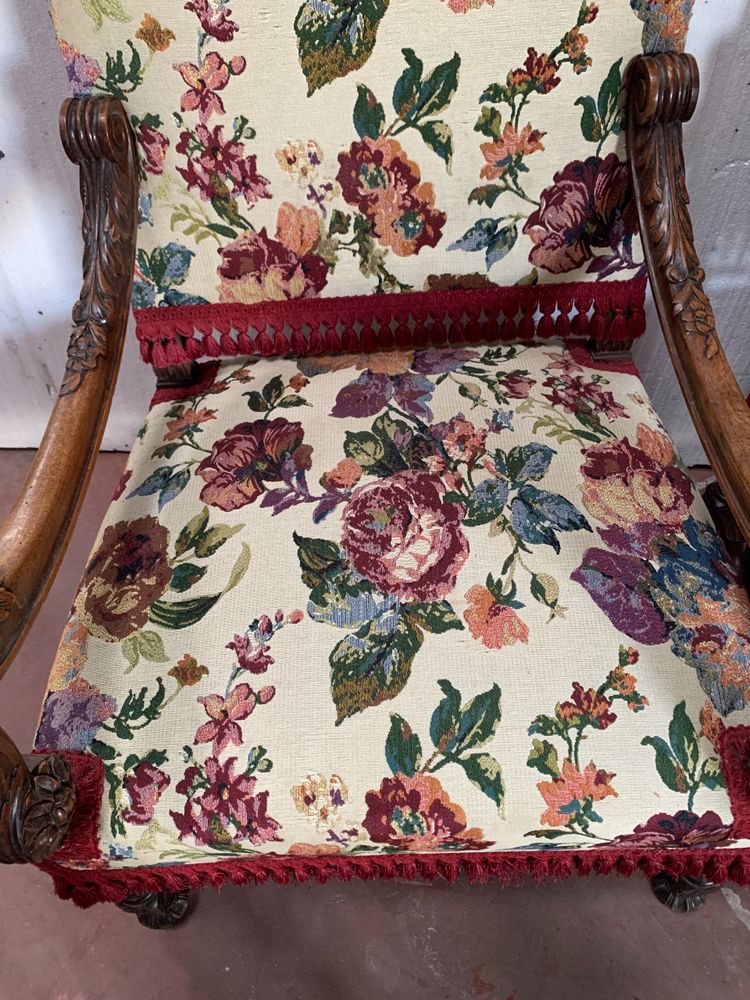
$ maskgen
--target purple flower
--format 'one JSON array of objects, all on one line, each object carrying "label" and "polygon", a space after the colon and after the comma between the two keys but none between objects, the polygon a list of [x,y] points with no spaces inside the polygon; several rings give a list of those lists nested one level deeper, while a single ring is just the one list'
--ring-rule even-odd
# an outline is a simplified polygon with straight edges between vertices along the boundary
[{"label": "purple flower", "polygon": [[98,688],[79,677],[66,687],[49,695],[44,706],[41,723],[36,739],[36,748],[41,749],[83,751],[90,745],[101,725],[116,712],[115,698],[100,692]]},{"label": "purple flower", "polygon": [[85,55],[64,40],[60,39],[59,46],[73,94],[77,97],[91,95],[94,82],[101,76],[100,64],[94,59]]},{"label": "purple flower", "polygon": [[449,350],[436,348],[416,352],[412,367],[412,371],[425,375],[443,373],[455,370],[477,357],[477,352],[472,350]]},{"label": "purple flower", "polygon": [[636,641],[649,645],[657,645],[666,641],[668,637],[663,617],[646,589],[650,580],[650,566],[639,558],[590,547],[584,554],[580,567],[571,574],[571,579],[582,585],[615,627]]},{"label": "purple flower", "polygon": [[374,372],[367,369],[358,378],[339,391],[331,416],[363,418],[375,415],[385,408],[390,400],[394,399],[401,408],[423,420],[432,420],[432,413],[428,404],[434,391],[434,384],[422,375],[409,372],[395,375],[390,375],[380,372]]}]

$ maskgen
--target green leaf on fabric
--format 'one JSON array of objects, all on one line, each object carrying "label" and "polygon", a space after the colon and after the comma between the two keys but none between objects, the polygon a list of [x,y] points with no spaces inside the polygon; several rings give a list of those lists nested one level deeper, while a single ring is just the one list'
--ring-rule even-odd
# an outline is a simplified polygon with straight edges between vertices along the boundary
[{"label": "green leaf on fabric", "polygon": [[388,414],[382,414],[374,422],[370,431],[347,431],[345,435],[344,450],[345,455],[353,459],[362,469],[364,473],[382,478],[400,471],[424,468],[424,457],[430,449],[425,450],[423,438],[418,435],[402,420],[394,419]]},{"label": "green leaf on fabric", "polygon": [[344,235],[348,233],[351,222],[351,215],[348,214],[336,208],[331,214],[328,232],[329,235]]},{"label": "green leaf on fabric", "polygon": [[485,262],[487,270],[504,258],[514,247],[518,238],[518,229],[516,224],[513,223],[498,230],[492,236],[486,249],[485,258]]},{"label": "green leaf on fabric", "polygon": [[423,65],[412,49],[407,48],[402,50],[407,65],[394,86],[393,97],[393,106],[395,111],[400,118],[405,118],[416,99],[423,72]]},{"label": "green leaf on fabric", "polygon": [[427,604],[421,603],[410,603],[402,610],[416,621],[417,625],[434,634],[442,634],[450,630],[463,630],[464,626],[448,601],[442,600]]},{"label": "green leaf on fabric", "polygon": [[688,774],[693,774],[698,764],[700,753],[698,738],[693,724],[686,712],[686,704],[684,700],[675,706],[669,726],[669,743],[676,758]]},{"label": "green leaf on fabric", "polygon": [[163,641],[157,632],[143,630],[136,633],[134,637],[137,642],[138,651],[141,657],[149,662],[156,663],[163,663],[168,661],[168,657],[165,652]]},{"label": "green leaf on fabric", "polygon": [[171,601],[159,600],[151,604],[149,611],[149,620],[157,626],[172,629],[180,629],[189,627],[200,621],[217,602],[223,594],[219,593],[181,601]]},{"label": "green leaf on fabric", "polygon": [[715,756],[705,760],[702,766],[700,777],[700,783],[710,790],[715,790],[719,788],[725,788],[726,784],[719,760]]},{"label": "green leaf on fabric", "polygon": [[598,96],[597,107],[599,117],[603,123],[611,125],[612,121],[619,116],[620,95],[622,88],[621,68],[622,58],[614,62],[600,88]]},{"label": "green leaf on fabric", "polygon": [[[406,124],[415,124],[428,117],[438,113],[449,105],[458,87],[458,73],[461,62],[460,56],[456,52],[451,59],[438,65],[425,77],[421,79],[421,63],[411,49],[402,49],[403,54],[407,62],[408,82],[411,86],[410,91],[398,95],[399,104],[396,108],[399,115]],[[420,78],[413,82],[413,74],[418,65],[420,70]],[[396,106],[396,93],[394,89],[394,106]]]},{"label": "green leaf on fabric", "polygon": [[468,198],[469,203],[476,203],[493,207],[500,195],[504,193],[507,189],[499,185],[493,184],[479,185],[471,191]]},{"label": "green leaf on fabric", "polygon": [[161,677],[156,677],[157,688],[154,694],[149,697],[148,687],[144,686],[137,692],[131,689],[122,704],[118,713],[108,724],[120,739],[129,740],[134,739],[133,726],[137,726],[139,730],[159,717],[164,700],[166,691]]},{"label": "green leaf on fabric", "polygon": [[462,766],[469,780],[496,804],[500,811],[504,802],[505,790],[501,767],[498,761],[488,753],[480,753],[461,758],[457,762]]},{"label": "green leaf on fabric", "polygon": [[663,782],[670,790],[681,793],[687,793],[689,789],[688,779],[682,767],[665,741],[659,737],[647,737],[641,740],[641,745],[650,746],[655,750],[656,769]]},{"label": "green leaf on fabric", "polygon": [[227,583],[221,595],[227,594],[239,584],[245,575],[249,566],[251,558],[251,553],[247,543],[242,543],[240,553],[232,569]]},{"label": "green leaf on fabric", "polygon": [[294,26],[297,37],[300,63],[308,85],[308,97],[323,86],[362,67],[369,58],[374,47],[380,22],[388,9],[389,0],[326,0],[325,4],[316,0],[306,0],[301,5],[296,16]]},{"label": "green leaf on fabric", "polygon": [[415,774],[422,761],[422,748],[418,735],[414,733],[408,723],[398,714],[392,712],[390,729],[385,744],[385,755],[387,763],[393,773],[402,773],[409,777]]},{"label": "green leaf on fabric", "polygon": [[503,479],[491,478],[481,482],[474,487],[467,501],[462,498],[461,502],[466,506],[466,514],[463,520],[463,524],[469,527],[478,526],[491,523],[500,515],[507,500],[509,492],[508,482]]},{"label": "green leaf on fabric", "polygon": [[160,511],[183,491],[189,483],[191,478],[190,468],[183,468],[175,472],[172,476],[160,491],[158,501],[158,510]]},{"label": "green leaf on fabric", "polygon": [[448,680],[443,679],[437,682],[444,694],[443,698],[433,712],[430,725],[430,737],[436,749],[443,753],[447,753],[452,746],[456,736],[461,714],[461,694]]},{"label": "green leaf on fabric", "polygon": [[208,507],[204,506],[181,530],[175,544],[175,552],[177,556],[182,556],[195,546],[195,545],[202,536],[209,522],[209,514]]},{"label": "green leaf on fabric", "polygon": [[202,531],[195,543],[194,550],[197,557],[202,558],[208,558],[217,552],[226,542],[243,529],[243,525],[215,525],[206,531]]},{"label": "green leaf on fabric", "polygon": [[105,19],[123,23],[128,23],[132,20],[131,16],[125,11],[120,0],[80,0],[81,6],[83,10],[94,22],[97,31],[101,29]]},{"label": "green leaf on fabric", "polygon": [[302,573],[302,581],[310,588],[309,615],[316,621],[324,621],[341,628],[357,627],[370,622],[386,609],[397,605],[397,599],[377,593],[370,582],[356,574],[339,544],[327,540],[302,537],[294,533],[293,538],[298,548],[298,557]]},{"label": "green leaf on fabric", "polygon": [[337,710],[336,724],[368,708],[394,698],[404,687],[410,675],[413,660],[423,641],[423,633],[413,625],[407,616],[400,614],[397,609],[388,609],[376,619],[363,625],[358,631],[339,642],[330,655],[332,696]]},{"label": "green leaf on fabric", "polygon": [[89,745],[89,750],[98,757],[106,761],[114,760],[117,756],[117,752],[114,748],[103,742],[95,738]]},{"label": "green leaf on fabric", "polygon": [[471,749],[479,748],[492,738],[501,719],[501,692],[498,684],[493,684],[489,690],[478,695],[462,708],[455,739],[455,745],[454,754],[459,754]]},{"label": "green leaf on fabric", "polygon": [[125,671],[126,674],[131,672],[137,666],[140,659],[140,654],[138,644],[137,633],[124,639],[120,647],[124,657],[128,663],[128,667]]},{"label": "green leaf on fabric", "polygon": [[488,106],[483,106],[477,121],[474,127],[474,131],[477,131],[491,139],[499,139],[503,132],[503,123],[502,114],[495,108]]},{"label": "green leaf on fabric", "polygon": [[247,404],[250,409],[256,412],[266,412],[269,408],[269,404],[263,397],[260,392],[253,390],[244,394],[247,398]]},{"label": "green leaf on fabric", "polygon": [[207,566],[202,566],[192,563],[181,563],[174,568],[170,584],[170,588],[178,593],[182,593],[188,590],[204,576],[207,570]]},{"label": "green leaf on fabric", "polygon": [[597,142],[601,139],[603,130],[602,123],[597,110],[597,104],[593,97],[589,96],[581,96],[574,103],[582,107],[581,128],[584,139],[590,142]]},{"label": "green leaf on fabric", "polygon": [[452,169],[453,147],[453,138],[450,126],[442,120],[433,119],[420,123],[417,127],[426,145],[433,151],[445,162],[447,173],[451,175]]},{"label": "green leaf on fabric", "polygon": [[529,767],[537,769],[541,773],[553,777],[560,777],[560,769],[557,749],[547,740],[534,739],[527,763]]},{"label": "green leaf on fabric", "polygon": [[556,454],[555,450],[548,446],[537,442],[532,442],[521,446],[515,446],[503,457],[501,469],[515,485],[520,485],[530,480],[537,481],[541,480],[547,472],[552,459]]},{"label": "green leaf on fabric", "polygon": [[353,121],[355,129],[360,138],[366,138],[376,139],[383,131],[385,127],[385,113],[382,105],[368,87],[360,83],[357,88],[357,99],[355,103],[353,114]]}]

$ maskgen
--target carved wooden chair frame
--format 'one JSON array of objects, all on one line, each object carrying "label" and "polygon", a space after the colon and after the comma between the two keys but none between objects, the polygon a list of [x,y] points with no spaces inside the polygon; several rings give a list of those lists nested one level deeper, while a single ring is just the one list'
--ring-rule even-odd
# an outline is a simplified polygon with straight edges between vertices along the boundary
[{"label": "carved wooden chair frame", "polygon": [[[79,166],[84,242],[82,293],[73,310],[73,328],[62,385],[36,458],[15,506],[0,527],[0,679],[26,635],[62,560],[98,451],[113,396],[127,323],[135,260],[138,192],[137,160],[132,132],[121,103],[113,97],[85,97],[65,101],[60,114],[61,138],[68,157]],[[694,244],[682,146],[682,124],[691,118],[698,99],[699,78],[696,60],[687,53],[636,57],[630,65],[627,81],[628,154],[649,275],[667,347],[692,418],[721,489],[710,490],[706,499],[739,569],[744,571],[750,532],[750,412],[718,340],[712,307],[703,287],[704,273]],[[7,863],[41,863],[61,847],[75,809],[75,795],[69,767],[62,755],[23,756],[8,735],[0,728],[0,861]],[[188,907],[187,893],[134,894],[120,905],[151,927],[172,926],[184,917]],[[660,876],[651,881],[658,896],[675,910],[695,909],[707,887],[703,880]],[[159,385],[190,384],[192,365],[157,370]]]}]

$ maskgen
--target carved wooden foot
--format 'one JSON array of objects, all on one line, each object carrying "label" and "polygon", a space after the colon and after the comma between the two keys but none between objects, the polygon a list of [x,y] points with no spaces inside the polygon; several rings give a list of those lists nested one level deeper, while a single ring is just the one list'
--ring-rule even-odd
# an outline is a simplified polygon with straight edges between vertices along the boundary
[{"label": "carved wooden foot", "polygon": [[700,877],[681,876],[676,878],[662,872],[650,880],[651,887],[658,900],[674,912],[681,913],[693,912],[705,904],[707,894],[720,888],[719,884]]},{"label": "carved wooden foot", "polygon": [[147,928],[156,930],[173,928],[183,922],[195,906],[196,894],[187,891],[174,893],[167,891],[131,894],[117,906],[124,911],[135,914],[140,923]]}]

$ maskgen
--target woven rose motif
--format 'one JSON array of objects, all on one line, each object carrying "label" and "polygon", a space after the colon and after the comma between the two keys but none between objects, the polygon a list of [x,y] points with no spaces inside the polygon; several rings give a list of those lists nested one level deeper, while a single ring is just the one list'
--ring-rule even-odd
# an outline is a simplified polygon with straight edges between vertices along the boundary
[{"label": "woven rose motif", "polygon": [[738,846],[719,750],[737,723],[750,718],[750,606],[682,463],[656,417],[632,367],[599,365],[583,348],[553,342],[215,362],[205,366],[192,393],[159,394],[146,419],[87,566],[53,668],[36,745],[96,755],[105,769],[98,865],[180,864],[281,855],[311,858],[597,848],[634,849]]},{"label": "woven rose motif", "polygon": [[295,299],[425,291],[448,286],[634,279],[644,265],[625,159],[621,91],[625,67],[638,52],[683,48],[692,0],[570,0],[546,6],[542,19],[535,4],[482,0],[424,0],[414,5],[382,0],[280,0],[247,8],[220,0],[153,5],[146,11],[133,0],[101,3],[53,0],[52,11],[72,89],[76,95],[111,93],[126,102],[139,149],[141,181],[139,247],[132,303],[138,310],[223,303],[252,307]]}]

